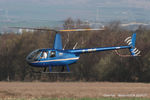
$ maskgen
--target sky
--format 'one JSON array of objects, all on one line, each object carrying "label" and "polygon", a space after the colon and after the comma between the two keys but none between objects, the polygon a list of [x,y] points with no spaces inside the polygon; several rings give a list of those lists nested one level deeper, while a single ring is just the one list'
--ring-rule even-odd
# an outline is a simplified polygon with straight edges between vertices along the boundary
[{"label": "sky", "polygon": [[70,17],[77,19],[92,20],[149,20],[150,16],[149,11],[150,13],[150,0],[0,0],[0,17],[5,17],[6,15],[9,19],[24,20],[64,20]]}]

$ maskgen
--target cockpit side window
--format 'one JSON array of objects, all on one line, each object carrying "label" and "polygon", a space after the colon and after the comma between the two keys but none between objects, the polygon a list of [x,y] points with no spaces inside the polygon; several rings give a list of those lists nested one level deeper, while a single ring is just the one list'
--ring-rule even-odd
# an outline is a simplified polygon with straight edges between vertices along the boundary
[{"label": "cockpit side window", "polygon": [[28,55],[26,59],[29,61],[36,61],[40,58],[41,54],[41,51],[37,50],[33,51],[30,55]]},{"label": "cockpit side window", "polygon": [[51,51],[50,53],[50,57],[56,57],[56,51]]},{"label": "cockpit side window", "polygon": [[41,56],[41,52],[37,52],[37,54],[35,54],[35,58],[34,59],[35,61],[39,60],[40,56]]}]

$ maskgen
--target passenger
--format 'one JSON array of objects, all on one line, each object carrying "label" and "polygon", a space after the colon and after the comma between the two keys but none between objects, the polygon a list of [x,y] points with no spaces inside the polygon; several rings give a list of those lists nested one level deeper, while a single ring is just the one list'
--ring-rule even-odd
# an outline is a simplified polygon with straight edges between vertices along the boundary
[{"label": "passenger", "polygon": [[45,59],[47,58],[47,52],[44,51],[43,54],[42,58]]},{"label": "passenger", "polygon": [[56,56],[55,51],[51,51],[50,56],[51,57],[55,57]]}]

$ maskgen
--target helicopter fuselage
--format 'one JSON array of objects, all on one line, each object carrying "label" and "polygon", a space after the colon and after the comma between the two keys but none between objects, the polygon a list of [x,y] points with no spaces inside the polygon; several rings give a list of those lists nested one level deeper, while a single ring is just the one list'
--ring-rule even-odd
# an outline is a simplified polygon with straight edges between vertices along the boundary
[{"label": "helicopter fuselage", "polygon": [[[57,66],[63,66],[72,64],[76,62],[77,62],[78,58],[79,60],[79,55],[73,53],[69,53],[64,50],[47,49],[39,49],[37,50],[36,50],[29,54],[26,59],[29,64],[34,67],[42,67]],[[46,53],[46,57],[43,57],[44,53]]]}]

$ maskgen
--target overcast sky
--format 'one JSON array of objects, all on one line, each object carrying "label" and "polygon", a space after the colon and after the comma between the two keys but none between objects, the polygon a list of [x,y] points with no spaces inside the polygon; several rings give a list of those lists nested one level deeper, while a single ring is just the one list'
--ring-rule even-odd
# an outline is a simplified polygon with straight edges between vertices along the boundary
[{"label": "overcast sky", "polygon": [[129,17],[132,19],[136,18],[145,16],[144,18],[150,17],[149,15],[150,9],[150,0],[0,0],[0,12],[7,11],[10,18],[21,19],[32,19],[51,20],[63,20],[69,17],[84,19],[92,19],[96,18],[97,10],[98,8],[99,10],[99,15],[101,18],[105,18],[107,17],[111,19],[112,18],[118,18],[123,16],[123,17],[128,19]]}]

